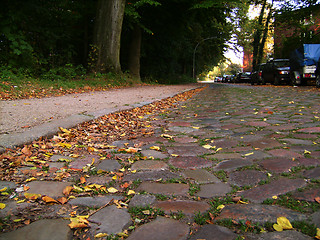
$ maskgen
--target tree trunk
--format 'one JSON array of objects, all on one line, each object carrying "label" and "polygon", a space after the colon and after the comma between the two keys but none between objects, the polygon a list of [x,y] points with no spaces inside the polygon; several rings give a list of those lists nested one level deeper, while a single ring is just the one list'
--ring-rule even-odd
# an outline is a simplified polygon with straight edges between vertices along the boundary
[{"label": "tree trunk", "polygon": [[120,42],[121,34],[125,5],[126,0],[98,0],[96,19],[94,34],[94,45],[97,51],[96,68],[96,72],[104,72],[108,71],[113,72],[121,72],[120,59]]},{"label": "tree trunk", "polygon": [[130,47],[129,52],[129,60],[128,67],[130,72],[132,76],[138,79],[140,79],[140,64],[141,44],[141,37],[142,37],[141,33],[141,29],[139,25],[137,24],[135,24],[133,29],[132,32]]},{"label": "tree trunk", "polygon": [[253,50],[253,55],[252,66],[254,69],[257,64],[257,59],[259,51],[260,42],[261,38],[261,29],[263,21],[264,12],[266,7],[267,2],[268,1],[264,0],[263,3],[260,13],[258,21],[258,25],[255,34],[254,32]]},{"label": "tree trunk", "polygon": [[260,64],[262,60],[263,57],[264,47],[268,34],[269,26],[272,14],[272,9],[273,1],[272,1],[266,21],[265,26],[263,33],[262,39],[259,48],[259,50],[257,58],[257,64]]}]

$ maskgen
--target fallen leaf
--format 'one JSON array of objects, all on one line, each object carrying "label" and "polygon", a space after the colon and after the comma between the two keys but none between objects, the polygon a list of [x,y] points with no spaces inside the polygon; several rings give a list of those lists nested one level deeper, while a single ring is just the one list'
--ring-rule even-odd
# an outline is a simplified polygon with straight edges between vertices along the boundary
[{"label": "fallen leaf", "polygon": [[206,149],[211,149],[213,147],[210,145],[203,145],[202,147]]},{"label": "fallen leaf", "polygon": [[222,210],[225,206],[221,204],[221,206],[220,204],[217,208],[217,210]]},{"label": "fallen leaf", "polygon": [[6,206],[6,204],[2,203],[0,203],[0,209],[4,209]]},{"label": "fallen leaf", "polygon": [[71,131],[68,130],[64,128],[60,127],[59,126],[59,130],[62,132],[67,134],[71,134]]},{"label": "fallen leaf", "polygon": [[151,146],[150,148],[151,150],[155,150],[160,151],[160,147],[158,146]]},{"label": "fallen leaf", "polygon": [[146,215],[150,215],[150,210],[146,210],[142,211],[142,213]]},{"label": "fallen leaf", "polygon": [[127,194],[128,195],[136,194],[135,193],[135,191],[133,190],[129,190]]},{"label": "fallen leaf", "polygon": [[82,228],[87,227],[89,223],[87,219],[85,217],[81,216],[76,216],[78,217],[70,218],[71,223],[67,225],[72,229],[75,228]]},{"label": "fallen leaf", "polygon": [[315,237],[316,239],[320,239],[320,228],[317,228],[317,232]]},{"label": "fallen leaf", "polygon": [[108,236],[108,234],[106,233],[99,233],[94,236],[96,238],[100,238]]},{"label": "fallen leaf", "polygon": [[173,139],[173,136],[166,134],[162,134],[161,137],[168,139]]},{"label": "fallen leaf", "polygon": [[42,200],[47,203],[58,203],[56,200],[48,196],[44,196],[43,198],[42,196]]},{"label": "fallen leaf", "polygon": [[110,193],[115,193],[119,191],[115,188],[113,187],[112,187],[111,187],[106,190]]},{"label": "fallen leaf", "polygon": [[62,204],[64,204],[68,202],[68,199],[66,197],[62,197],[56,200],[58,201],[58,202]]},{"label": "fallen leaf", "polygon": [[7,190],[7,187],[5,187],[1,189],[0,188],[0,192],[3,192]]},{"label": "fallen leaf", "polygon": [[87,181],[86,180],[82,175],[80,178],[80,183],[83,184]]},{"label": "fallen leaf", "polygon": [[32,153],[27,146],[24,146],[24,147],[21,151],[24,155],[29,156],[33,155],[32,154]]},{"label": "fallen leaf", "polygon": [[289,220],[285,217],[281,217],[277,218],[277,224],[274,224],[273,227],[276,231],[289,230],[293,228]]},{"label": "fallen leaf", "polygon": [[304,154],[311,154],[311,152],[307,150],[304,150]]},{"label": "fallen leaf", "polygon": [[30,182],[38,179],[34,178],[36,177],[32,177],[28,179],[26,179],[26,182]]},{"label": "fallen leaf", "polygon": [[131,185],[127,182],[126,182],[120,186],[122,187],[120,188],[127,188]]},{"label": "fallen leaf", "polygon": [[245,156],[249,156],[254,154],[254,152],[249,153],[243,155]]},{"label": "fallen leaf", "polygon": [[73,189],[73,187],[72,186],[68,186],[64,188],[66,189],[63,190],[63,194],[67,196],[68,196]]},{"label": "fallen leaf", "polygon": [[41,194],[28,193],[24,193],[25,198],[29,199],[30,200],[35,200],[41,197]]}]

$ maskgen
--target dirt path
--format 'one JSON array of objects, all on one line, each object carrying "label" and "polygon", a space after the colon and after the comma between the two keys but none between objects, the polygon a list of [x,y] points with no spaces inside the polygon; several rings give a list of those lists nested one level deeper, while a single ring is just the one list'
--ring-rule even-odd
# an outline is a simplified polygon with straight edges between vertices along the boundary
[{"label": "dirt path", "polygon": [[22,132],[27,129],[52,120],[61,119],[74,114],[90,112],[111,108],[116,108],[143,102],[153,101],[157,99],[165,98],[182,91],[196,86],[188,83],[187,85],[163,86],[143,86],[119,89],[106,91],[67,95],[63,96],[38,99],[27,99],[8,101],[0,101],[0,134],[3,134],[15,132]]}]

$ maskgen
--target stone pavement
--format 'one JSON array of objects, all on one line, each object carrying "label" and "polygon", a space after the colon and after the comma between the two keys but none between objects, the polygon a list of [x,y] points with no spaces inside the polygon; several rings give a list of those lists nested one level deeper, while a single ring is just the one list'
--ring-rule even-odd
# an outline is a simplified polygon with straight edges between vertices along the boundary
[{"label": "stone pavement", "polygon": [[[4,207],[0,212],[2,232],[0,239],[95,239],[166,239],[170,240],[183,239],[313,239],[320,224],[320,190],[319,186],[320,170],[320,93],[309,89],[271,86],[265,87],[256,86],[216,84],[205,89],[186,102],[181,102],[165,112],[143,117],[154,129],[154,134],[139,138],[111,142],[103,152],[92,150],[81,156],[75,156],[68,144],[64,151],[53,153],[46,158],[47,164],[42,173],[32,165],[18,167],[13,174],[20,181],[2,181],[0,185]],[[273,229],[278,217],[285,217],[293,224],[293,229],[278,232]],[[69,229],[70,217],[78,218],[78,224],[87,226]]]}]

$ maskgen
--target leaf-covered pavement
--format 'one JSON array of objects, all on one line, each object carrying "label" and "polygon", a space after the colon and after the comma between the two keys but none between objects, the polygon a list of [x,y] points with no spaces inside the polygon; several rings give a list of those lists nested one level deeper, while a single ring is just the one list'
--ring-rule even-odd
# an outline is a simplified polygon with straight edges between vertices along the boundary
[{"label": "leaf-covered pavement", "polygon": [[[70,239],[147,239],[151,236],[155,239],[256,239],[273,235],[294,237],[299,240],[315,237],[319,226],[319,174],[320,152],[319,93],[284,87],[258,87],[218,84],[207,88],[187,92],[140,108],[111,114],[71,129],[64,129],[51,139],[40,139],[19,149],[9,149],[1,155],[1,226],[4,233],[0,235],[0,239],[9,239],[22,231],[40,231],[48,222],[41,223],[39,219],[69,219],[61,225],[61,232]],[[286,229],[287,223],[292,224],[292,229]]]}]

